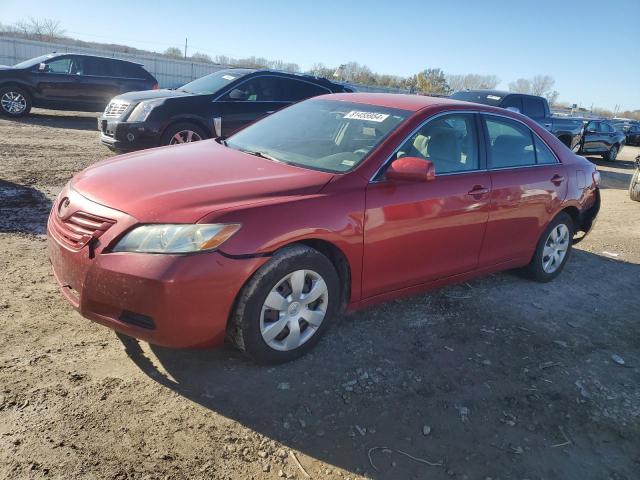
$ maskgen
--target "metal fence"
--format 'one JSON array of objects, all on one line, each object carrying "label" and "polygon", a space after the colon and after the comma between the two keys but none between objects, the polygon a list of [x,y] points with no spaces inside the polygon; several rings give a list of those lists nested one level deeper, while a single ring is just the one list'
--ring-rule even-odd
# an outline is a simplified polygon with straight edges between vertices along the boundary
[{"label": "metal fence", "polygon": [[174,88],[195,79],[226,67],[222,65],[166,58],[160,55],[149,55],[131,54],[83,47],[0,36],[0,64],[11,65],[42,55],[55,52],[60,53],[66,53],[70,52],[104,56],[121,59],[143,64],[146,70],[155,76],[162,88]]}]

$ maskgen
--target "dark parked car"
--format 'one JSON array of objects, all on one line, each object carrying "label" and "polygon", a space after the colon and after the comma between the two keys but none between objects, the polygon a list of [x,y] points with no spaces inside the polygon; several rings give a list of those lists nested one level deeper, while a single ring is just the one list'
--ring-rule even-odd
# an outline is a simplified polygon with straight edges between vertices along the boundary
[{"label": "dark parked car", "polygon": [[125,92],[158,88],[158,81],[139,64],[112,58],[75,54],[49,54],[18,63],[12,67],[6,66],[0,67],[0,111],[8,116],[17,117],[27,114],[33,106],[61,110],[88,111],[102,111],[112,97]]},{"label": "dark parked car", "polygon": [[580,153],[585,155],[592,154],[602,155],[605,160],[614,161],[622,148],[625,144],[626,138],[625,134],[615,129],[609,120],[590,120],[586,123],[584,135],[580,147]]},{"label": "dark parked car", "polygon": [[222,70],[200,78],[174,90],[165,89],[161,90],[130,93],[118,96],[111,101],[98,122],[102,142],[113,150],[128,151],[152,147],[197,141],[215,136],[225,136],[254,121],[298,101],[323,94],[348,92],[352,89],[323,78],[275,71],[247,69]]},{"label": "dark parked car", "polygon": [[635,121],[621,120],[614,120],[610,123],[617,131],[623,133],[626,137],[626,144],[631,145],[640,145],[640,122]]},{"label": "dark parked car", "polygon": [[577,119],[553,117],[547,101],[544,97],[493,90],[467,90],[454,93],[450,98],[504,108],[519,112],[531,118],[553,134],[572,150],[577,151],[581,142],[583,130],[583,122]]}]

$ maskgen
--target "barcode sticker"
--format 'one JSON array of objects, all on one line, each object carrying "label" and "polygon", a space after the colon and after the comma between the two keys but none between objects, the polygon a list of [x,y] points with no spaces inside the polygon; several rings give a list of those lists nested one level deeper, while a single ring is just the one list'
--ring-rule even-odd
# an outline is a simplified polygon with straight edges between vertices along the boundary
[{"label": "barcode sticker", "polygon": [[375,122],[379,123],[384,121],[385,119],[389,117],[389,114],[385,114],[374,112],[356,111],[352,111],[343,117],[346,119],[363,120]]},{"label": "barcode sticker", "polygon": [[235,77],[231,75],[226,75],[226,74],[221,77],[224,79],[230,81],[235,79],[237,77]]}]

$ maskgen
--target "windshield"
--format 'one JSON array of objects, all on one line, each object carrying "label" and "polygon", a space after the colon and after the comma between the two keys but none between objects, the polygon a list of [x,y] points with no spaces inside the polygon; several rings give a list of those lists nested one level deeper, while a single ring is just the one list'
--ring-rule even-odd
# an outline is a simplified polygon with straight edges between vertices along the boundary
[{"label": "windshield", "polygon": [[48,55],[44,55],[21,62],[14,65],[12,66],[15,68],[27,68],[31,66],[35,66],[36,65],[52,58],[56,55],[52,54],[46,54]]},{"label": "windshield", "polygon": [[496,94],[495,92],[477,91],[460,91],[455,93],[450,96],[451,100],[452,99],[483,104],[488,105],[495,106],[499,106],[500,102],[504,97]]},{"label": "windshield", "polygon": [[231,137],[226,143],[229,147],[282,162],[314,169],[338,173],[350,170],[358,165],[364,158],[408,117],[413,112],[364,104],[330,100],[319,100],[315,99],[296,104],[247,127]]},{"label": "windshield", "polygon": [[225,87],[232,82],[250,72],[247,70],[222,70],[203,77],[202,77],[184,85],[178,89],[189,93],[200,94],[211,94],[216,92]]}]

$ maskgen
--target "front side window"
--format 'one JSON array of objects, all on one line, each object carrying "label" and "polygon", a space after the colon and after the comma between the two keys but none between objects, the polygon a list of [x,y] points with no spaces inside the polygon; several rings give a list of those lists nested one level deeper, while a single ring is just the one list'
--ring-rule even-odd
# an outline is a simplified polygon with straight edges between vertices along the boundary
[{"label": "front side window", "polygon": [[178,90],[196,94],[211,94],[216,93],[248,73],[250,71],[238,69],[236,70],[222,70],[205,76],[195,80],[182,86]]},{"label": "front side window", "polygon": [[597,132],[599,127],[599,122],[598,122],[590,121],[585,128],[585,131],[590,132]]},{"label": "front side window", "polygon": [[278,87],[276,77],[268,76],[252,78],[234,88],[220,99],[222,101],[240,101],[244,102],[265,101],[276,101],[276,92]]},{"label": "front side window", "polygon": [[599,132],[602,133],[613,133],[614,130],[613,129],[611,126],[604,122],[601,122]]},{"label": "front side window", "polygon": [[488,142],[489,164],[491,168],[503,168],[533,165],[536,163],[532,134],[528,127],[517,122],[502,118],[486,116],[483,117],[488,135]]},{"label": "front side window", "polygon": [[57,59],[46,62],[47,68],[46,72],[52,73],[63,74],[67,74],[71,73],[73,62],[71,58],[68,57],[66,58]]},{"label": "front side window", "polygon": [[247,127],[230,137],[226,142],[229,147],[276,161],[308,168],[338,173],[348,171],[354,168],[411,114],[409,111],[342,101],[314,99],[301,102],[273,114]]},{"label": "front side window", "polygon": [[479,167],[478,144],[474,118],[473,114],[462,114],[445,115],[428,122],[415,133],[401,146],[397,154],[398,159],[404,156],[417,157],[430,160],[434,165],[436,174],[460,172],[477,170]]}]

